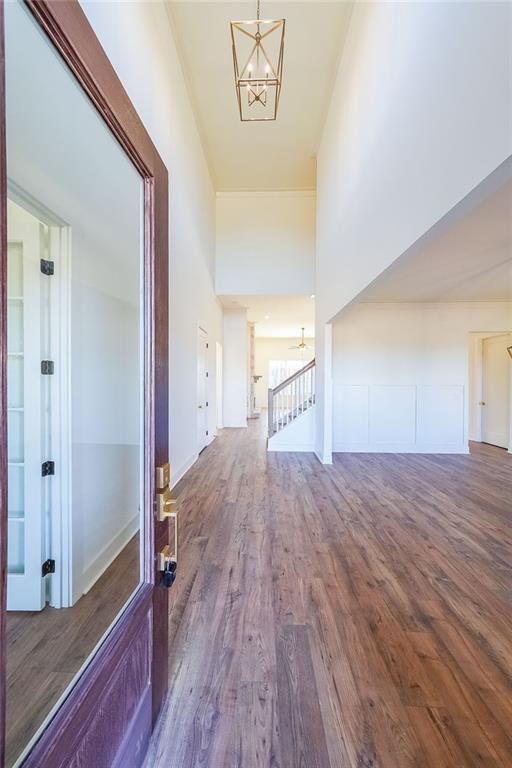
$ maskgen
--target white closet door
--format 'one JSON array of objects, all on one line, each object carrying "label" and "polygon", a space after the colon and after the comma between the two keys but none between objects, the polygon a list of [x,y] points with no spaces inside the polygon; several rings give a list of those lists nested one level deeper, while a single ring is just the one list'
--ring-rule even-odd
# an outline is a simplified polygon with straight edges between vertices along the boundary
[{"label": "white closet door", "polygon": [[18,215],[16,206],[9,206],[8,231],[8,583],[7,610],[41,610],[45,605],[45,596],[42,569],[44,550],[42,501],[43,481],[41,470],[42,460],[41,365],[41,289],[40,252],[40,223],[30,215]]},{"label": "white closet door", "polygon": [[197,429],[198,453],[208,444],[208,377],[208,350],[207,333],[199,327],[198,331],[197,354],[197,393],[198,406]]},{"label": "white closet door", "polygon": [[512,334],[483,339],[483,388],[482,421],[482,441],[488,443],[505,448],[509,447],[511,384],[511,371],[512,363],[506,348],[512,343]]}]

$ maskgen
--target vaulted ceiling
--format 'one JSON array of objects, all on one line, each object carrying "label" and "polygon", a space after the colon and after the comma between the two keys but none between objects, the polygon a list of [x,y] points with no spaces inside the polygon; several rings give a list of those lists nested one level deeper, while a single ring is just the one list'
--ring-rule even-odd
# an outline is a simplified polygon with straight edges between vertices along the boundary
[{"label": "vaulted ceiling", "polygon": [[286,18],[283,84],[277,121],[261,123],[240,123],[235,92],[229,21],[256,17],[256,2],[200,2],[187,0],[180,2],[168,2],[168,7],[185,75],[216,190],[263,189],[310,189],[315,187],[316,154],[349,21],[352,5],[348,2],[261,2],[261,18]]}]

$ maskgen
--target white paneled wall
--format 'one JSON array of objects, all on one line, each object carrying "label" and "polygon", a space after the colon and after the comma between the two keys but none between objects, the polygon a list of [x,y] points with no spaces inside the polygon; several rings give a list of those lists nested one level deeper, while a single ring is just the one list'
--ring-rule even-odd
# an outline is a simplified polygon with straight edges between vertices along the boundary
[{"label": "white paneled wall", "polygon": [[397,444],[401,445],[415,443],[415,390],[413,386],[376,385],[369,388],[369,434],[371,443],[387,445]]},{"label": "white paneled wall", "polygon": [[460,385],[424,385],[416,387],[416,442],[426,447],[441,446],[445,447],[462,445],[464,441],[464,387]]},{"label": "white paneled wall", "polygon": [[333,437],[335,449],[340,451],[342,445],[353,446],[367,446],[369,442],[369,385],[346,385],[335,383],[333,390],[333,398],[335,405],[333,431]]},{"label": "white paneled wall", "polygon": [[500,332],[512,327],[512,304],[483,302],[443,304],[361,304],[347,311],[334,327],[333,354],[333,451],[462,453],[468,451],[469,366],[470,334],[484,330]]},{"label": "white paneled wall", "polygon": [[465,452],[464,435],[464,387],[460,385],[337,385],[334,389],[334,451],[395,452]]}]

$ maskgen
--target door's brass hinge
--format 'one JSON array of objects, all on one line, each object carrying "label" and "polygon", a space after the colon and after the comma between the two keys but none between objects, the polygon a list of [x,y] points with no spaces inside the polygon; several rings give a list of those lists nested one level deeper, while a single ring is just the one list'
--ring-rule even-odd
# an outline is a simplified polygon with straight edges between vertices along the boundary
[{"label": "door's brass hinge", "polygon": [[170,481],[170,465],[168,462],[164,464],[156,467],[155,484],[157,491],[161,491],[169,487]]}]

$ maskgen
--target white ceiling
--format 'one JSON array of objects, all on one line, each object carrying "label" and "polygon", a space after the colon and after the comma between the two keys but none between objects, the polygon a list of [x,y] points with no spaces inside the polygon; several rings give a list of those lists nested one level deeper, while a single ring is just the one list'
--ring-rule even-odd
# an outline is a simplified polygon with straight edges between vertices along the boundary
[{"label": "white ceiling", "polygon": [[314,329],[315,301],[310,296],[296,295],[270,296],[250,295],[228,296],[218,296],[225,308],[232,309],[246,308],[248,320],[256,323],[255,332],[256,337],[293,338],[300,337],[302,327],[305,327],[305,336],[313,338],[315,334]]},{"label": "white ceiling", "polygon": [[282,92],[277,121],[261,123],[240,123],[234,83],[229,21],[255,17],[256,2],[168,2],[168,7],[186,79],[216,190],[263,189],[310,189],[316,186],[316,153],[353,4],[346,2],[261,2],[261,18],[286,18],[286,27]]},{"label": "white ceiling", "polygon": [[477,206],[459,218],[439,236],[432,238],[411,253],[402,257],[372,283],[357,299],[364,302],[414,301],[503,301],[512,300],[512,180],[509,180]]}]

